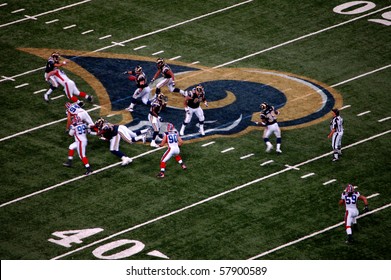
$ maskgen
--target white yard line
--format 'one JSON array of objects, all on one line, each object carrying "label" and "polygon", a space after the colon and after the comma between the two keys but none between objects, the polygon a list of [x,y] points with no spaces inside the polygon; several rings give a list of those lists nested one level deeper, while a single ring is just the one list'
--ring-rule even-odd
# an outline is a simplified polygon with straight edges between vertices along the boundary
[{"label": "white yard line", "polygon": [[[45,127],[62,122],[68,120],[65,118],[63,118],[52,122],[41,125],[27,130],[22,131],[18,133],[11,135],[5,137],[0,139],[0,142],[4,141],[8,139],[14,138],[14,137],[28,133]],[[96,110],[100,108],[100,106],[98,106],[85,111],[90,112]]]},{"label": "white yard line", "polygon": [[[213,200],[223,196],[232,192],[234,192],[254,184],[276,176],[291,170],[295,170],[295,167],[301,166],[330,155],[333,152],[330,152],[325,154],[295,165],[296,166],[288,167],[276,172],[256,179],[239,186],[235,187],[231,189],[207,198],[200,201],[160,216],[143,223],[134,226],[113,234],[109,236],[91,243],[78,248],[53,258],[51,259],[60,259],[82,250],[111,239],[134,230],[174,215],[197,206]],[[391,132],[391,129],[382,133],[375,135],[352,144],[345,147],[347,149],[356,145],[369,141],[387,134]],[[372,213],[376,210],[374,210],[365,214]]]},{"label": "white yard line", "polygon": [[226,152],[236,149],[233,147],[231,147],[226,149],[222,151],[220,152],[222,153],[226,153]]},{"label": "white yard line", "polygon": [[[334,225],[308,235],[282,245],[275,248],[259,254],[248,259],[249,260],[254,260],[282,249],[295,244],[323,233],[338,227],[344,224],[344,222],[341,222]],[[391,203],[375,209],[366,213],[362,214],[357,217],[357,219],[359,219],[385,209],[391,206]],[[379,194],[376,194],[371,197],[378,195]]]},{"label": "white yard line", "polygon": [[[30,17],[35,18],[42,16],[53,13],[76,6],[92,1],[90,0],[87,0],[79,2],[69,5],[65,6],[52,10],[42,13],[32,16]],[[28,18],[24,18],[14,21],[3,24],[0,25],[0,28],[11,25],[21,22],[31,19],[29,16]]]},{"label": "white yard line", "polygon": [[352,19],[320,30],[299,37],[282,43],[268,48],[251,54],[245,56],[219,65],[212,68],[219,68],[244,60],[248,58],[253,57],[271,50],[296,42],[307,38],[321,33],[338,27],[342,26],[363,18],[380,12],[387,9],[391,8],[391,6],[388,6],[381,9],[372,12],[367,14],[362,15]]}]

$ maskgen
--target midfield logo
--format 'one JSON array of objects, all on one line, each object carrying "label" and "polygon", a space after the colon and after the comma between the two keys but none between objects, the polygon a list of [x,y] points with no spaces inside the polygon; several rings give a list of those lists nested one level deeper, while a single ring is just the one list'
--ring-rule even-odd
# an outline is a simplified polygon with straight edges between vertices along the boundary
[{"label": "midfield logo", "polygon": [[[263,128],[254,126],[253,121],[259,121],[259,104],[265,101],[280,110],[279,124],[282,129],[293,129],[316,124],[329,118],[328,113],[335,107],[342,107],[342,98],[338,92],[326,85],[314,80],[289,73],[261,69],[241,68],[221,68],[217,69],[191,65],[175,61],[166,60],[175,74],[176,86],[184,90],[188,90],[200,83],[204,86],[209,107],[203,107],[205,116],[205,130],[206,136],[238,135]],[[100,114],[104,117],[110,114],[122,114],[122,123],[133,129],[140,128],[149,124],[147,119],[149,108],[140,102],[132,113],[125,110],[136,88],[136,83],[128,80],[127,76],[122,74],[126,70],[133,70],[136,65],[140,65],[150,81],[156,70],[155,58],[106,53],[91,53],[63,50],[59,50],[60,54],[65,58],[71,61],[64,69],[78,75],[88,83],[94,90],[102,107]],[[168,106],[161,114],[164,122],[171,122],[179,129],[185,117],[183,98],[179,93],[169,93],[166,87],[162,89],[169,99]],[[187,126],[185,139],[194,139],[199,138],[197,119],[194,115],[192,122]],[[47,59],[53,50],[44,49],[19,49]],[[79,90],[83,90],[79,82]]]}]

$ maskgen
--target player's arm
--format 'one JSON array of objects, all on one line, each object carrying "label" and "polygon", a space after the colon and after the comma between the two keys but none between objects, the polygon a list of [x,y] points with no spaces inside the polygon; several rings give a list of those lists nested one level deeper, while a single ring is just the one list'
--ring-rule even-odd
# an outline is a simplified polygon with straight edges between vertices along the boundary
[{"label": "player's arm", "polygon": [[330,139],[335,132],[336,131],[334,127],[328,135],[328,139],[329,137]]},{"label": "player's arm", "polygon": [[48,73],[47,74],[46,81],[53,75],[56,73],[57,69],[55,69],[53,70]]},{"label": "player's arm", "polygon": [[68,62],[64,61],[60,63],[54,63],[54,67],[58,67],[56,68],[63,66],[67,64],[67,63]]},{"label": "player's arm", "polygon": [[157,79],[157,78],[161,73],[161,69],[158,69],[157,71],[151,80],[151,82],[152,82]]},{"label": "player's arm", "polygon": [[254,123],[258,126],[266,126],[267,123],[267,119],[265,115],[264,114],[260,114],[260,116],[261,122],[256,122]]},{"label": "player's arm", "polygon": [[178,138],[178,146],[182,146],[183,142],[183,139],[178,135],[180,134],[177,134]]},{"label": "player's arm", "polygon": [[362,195],[361,194],[358,198],[358,199],[363,201],[364,203],[364,212],[368,212],[369,211],[368,206],[368,201],[366,197]]},{"label": "player's arm", "polygon": [[167,142],[167,136],[165,133],[161,143],[158,145],[161,147],[165,146],[165,145]]},{"label": "player's arm", "polygon": [[175,77],[173,72],[170,68],[169,70],[167,70],[165,74],[169,75],[174,83],[175,81]]},{"label": "player's arm", "polygon": [[67,110],[67,119],[66,130],[67,132],[70,128],[71,122],[71,115]]}]

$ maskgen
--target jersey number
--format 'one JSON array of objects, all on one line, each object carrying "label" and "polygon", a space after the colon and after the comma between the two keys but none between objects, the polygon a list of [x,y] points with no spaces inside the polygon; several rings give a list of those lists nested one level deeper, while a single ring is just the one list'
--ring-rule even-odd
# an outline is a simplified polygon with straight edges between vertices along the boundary
[{"label": "jersey number", "polygon": [[350,196],[352,197],[346,196],[345,195],[345,200],[346,204],[356,204],[357,200],[357,196],[355,195]]}]

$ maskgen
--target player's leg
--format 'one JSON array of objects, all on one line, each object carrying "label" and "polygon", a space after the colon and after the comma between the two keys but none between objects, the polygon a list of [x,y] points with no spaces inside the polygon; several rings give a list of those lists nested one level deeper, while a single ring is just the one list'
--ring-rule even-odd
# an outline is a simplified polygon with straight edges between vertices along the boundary
[{"label": "player's leg", "polygon": [[185,118],[182,124],[180,131],[180,135],[183,136],[185,131],[186,126],[189,124],[192,118],[194,110],[192,108],[186,107],[185,112]]},{"label": "player's leg", "polygon": [[198,107],[195,112],[195,113],[199,120],[199,127],[200,127],[199,131],[203,137],[205,135],[204,126],[205,116],[204,118],[204,113],[201,107]]},{"label": "player's leg", "polygon": [[275,137],[276,135],[276,152],[280,154],[282,153],[281,148],[281,144],[282,140],[281,135],[281,131],[277,123],[275,124],[276,126],[274,132]]},{"label": "player's leg", "polygon": [[124,153],[119,150],[119,145],[121,138],[120,134],[118,133],[117,135],[113,137],[110,141],[110,152],[120,158],[122,162],[121,165],[126,165],[133,161],[131,159],[124,154]]},{"label": "player's leg", "polygon": [[74,153],[77,148],[77,144],[78,143],[74,142],[73,143],[69,145],[68,152],[68,158],[66,162],[64,163],[62,164],[67,167],[71,167],[72,165]]},{"label": "player's leg", "polygon": [[266,150],[266,152],[270,152],[273,148],[273,146],[270,141],[269,139],[269,135],[270,136],[272,131],[271,128],[272,127],[266,126],[264,131],[263,134],[263,139],[267,147]]}]

